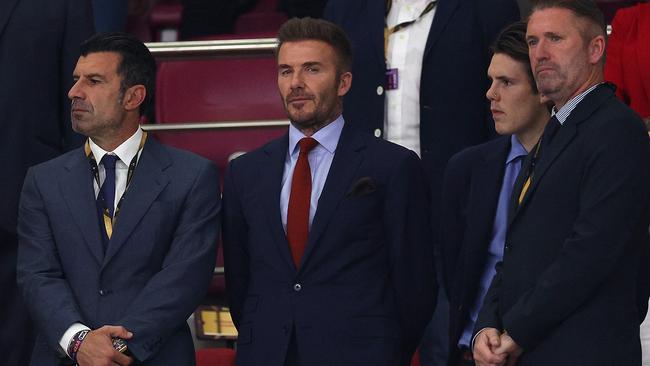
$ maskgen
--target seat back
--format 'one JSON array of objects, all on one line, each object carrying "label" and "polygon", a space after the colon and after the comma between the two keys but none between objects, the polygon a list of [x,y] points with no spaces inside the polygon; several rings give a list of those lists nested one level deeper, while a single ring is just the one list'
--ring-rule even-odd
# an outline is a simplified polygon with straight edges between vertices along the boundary
[{"label": "seat back", "polygon": [[[159,66],[156,93],[156,118],[158,123],[189,123],[200,122],[286,120],[286,116],[277,90],[276,63],[274,56],[269,55],[230,57],[201,60],[163,61]],[[192,151],[214,161],[222,172],[231,156],[254,149],[286,132],[286,126],[251,128],[239,128],[235,127],[226,129],[194,130],[154,133],[160,141],[167,144]]]}]

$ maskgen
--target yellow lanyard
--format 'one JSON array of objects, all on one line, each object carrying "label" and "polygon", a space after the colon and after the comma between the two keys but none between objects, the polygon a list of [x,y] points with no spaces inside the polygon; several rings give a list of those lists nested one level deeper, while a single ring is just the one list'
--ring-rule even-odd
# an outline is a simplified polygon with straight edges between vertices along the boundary
[{"label": "yellow lanyard", "polygon": [[[426,6],[419,16],[415,19],[408,21],[400,23],[390,28],[386,25],[384,29],[384,45],[385,57],[387,57],[387,52],[388,40],[391,35],[409,26],[417,21],[432,10],[435,6],[438,0],[431,0]],[[386,9],[386,19],[392,7],[392,0],[387,0]]]},{"label": "yellow lanyard", "polygon": [[[126,191],[129,186],[137,165],[138,157],[147,139],[147,132],[143,132],[139,147],[135,155],[129,165],[125,190],[117,204],[113,217],[111,217],[108,204],[115,204],[111,202],[105,202],[102,198],[101,200],[103,208],[103,220],[108,238],[111,239],[113,228],[117,219],[121,206],[126,195]],[[87,140],[85,146],[85,153],[89,161],[92,173],[96,183],[101,190],[100,180],[98,166],[95,158],[90,147],[89,139]]]},{"label": "yellow lanyard", "polygon": [[542,141],[542,137],[541,136],[535,147],[534,155],[533,155],[531,163],[527,170],[527,177],[518,198],[518,206],[522,202],[532,182],[533,177],[534,173],[534,170],[539,153]]}]

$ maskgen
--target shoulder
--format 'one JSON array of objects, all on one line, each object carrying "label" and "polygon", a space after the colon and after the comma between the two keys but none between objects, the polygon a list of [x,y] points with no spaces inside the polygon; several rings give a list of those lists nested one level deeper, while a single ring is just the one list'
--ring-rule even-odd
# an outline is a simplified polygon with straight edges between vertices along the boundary
[{"label": "shoulder", "polygon": [[156,142],[148,147],[152,149],[154,154],[159,154],[161,158],[166,157],[170,158],[173,164],[176,168],[194,170],[200,167],[214,166],[214,163],[210,160],[195,153]]},{"label": "shoulder", "polygon": [[585,127],[589,127],[593,123],[594,129],[597,129],[603,139],[609,139],[618,136],[632,134],[642,136],[647,138],[647,133],[643,122],[635,112],[617,98],[612,93],[610,97],[605,100],[594,112],[589,121]]},{"label": "shoulder", "polygon": [[55,171],[67,166],[71,166],[80,160],[85,160],[87,159],[84,152],[83,147],[80,147],[69,151],[57,157],[52,159],[35,165],[30,168],[31,171],[36,172],[43,172],[47,174],[51,172]]},{"label": "shoulder", "polygon": [[509,143],[510,136],[500,136],[500,137],[478,145],[468,147],[453,155],[450,159],[447,165],[449,169],[460,167],[467,167],[476,165],[482,163],[485,159],[486,155],[500,152],[505,150]]},{"label": "shoulder", "polygon": [[[210,160],[191,152],[155,142],[145,146],[138,165],[143,164],[153,164],[149,166],[161,168],[169,178],[171,176],[176,186],[192,186],[198,184],[218,184],[219,180],[219,174],[216,165]],[[148,155],[144,155],[146,151]]]},{"label": "shoulder", "polygon": [[243,168],[247,168],[256,169],[260,167],[260,164],[264,164],[264,159],[268,157],[271,154],[281,153],[283,157],[284,157],[288,148],[288,138],[286,134],[281,137],[271,140],[262,146],[254,150],[245,153],[230,161],[229,164],[230,167],[235,166]]}]

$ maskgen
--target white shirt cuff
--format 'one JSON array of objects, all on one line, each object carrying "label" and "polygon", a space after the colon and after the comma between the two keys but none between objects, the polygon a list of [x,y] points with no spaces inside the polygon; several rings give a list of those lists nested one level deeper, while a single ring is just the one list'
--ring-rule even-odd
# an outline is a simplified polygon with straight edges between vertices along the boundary
[{"label": "white shirt cuff", "polygon": [[471,341],[471,345],[470,349],[472,353],[473,352],[474,346],[475,341],[478,335],[485,330],[489,328],[487,327],[485,327],[478,331],[474,336]]},{"label": "white shirt cuff", "polygon": [[68,347],[74,335],[80,331],[87,330],[91,329],[80,323],[73,323],[64,333],[59,342],[59,344],[63,351],[66,355],[70,356],[67,352]]}]

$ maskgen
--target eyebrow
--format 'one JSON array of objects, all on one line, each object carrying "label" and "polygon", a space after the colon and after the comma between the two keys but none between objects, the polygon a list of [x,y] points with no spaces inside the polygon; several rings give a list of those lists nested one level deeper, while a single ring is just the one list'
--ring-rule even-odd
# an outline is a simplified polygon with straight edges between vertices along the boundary
[{"label": "eyebrow", "polygon": [[[106,80],[106,78],[103,74],[95,73],[88,73],[90,74],[86,74],[82,75],[85,76],[87,78],[98,78],[102,80]],[[78,78],[81,76],[77,73],[73,73],[73,78]]]},{"label": "eyebrow", "polygon": [[[309,61],[302,64],[301,67],[318,66],[322,66],[323,64],[322,62],[316,61]],[[292,66],[285,64],[282,64],[278,65],[278,68],[282,69],[283,68],[292,68]]]}]

